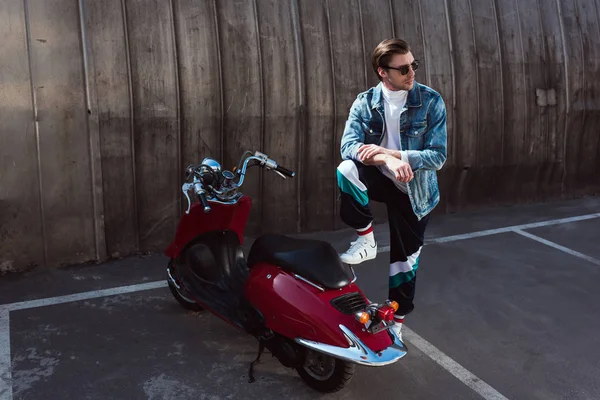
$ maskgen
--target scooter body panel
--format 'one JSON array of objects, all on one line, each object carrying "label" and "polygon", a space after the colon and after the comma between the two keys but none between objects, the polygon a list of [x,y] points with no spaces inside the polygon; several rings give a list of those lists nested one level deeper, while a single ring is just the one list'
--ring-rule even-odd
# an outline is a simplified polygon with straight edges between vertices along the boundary
[{"label": "scooter body panel", "polygon": [[392,339],[385,330],[374,334],[363,331],[363,325],[351,314],[345,314],[341,312],[332,305],[331,300],[350,293],[359,293],[364,296],[358,287],[352,283],[340,289],[322,291],[273,265],[265,263],[258,263],[250,268],[250,275],[244,289],[245,296],[263,316],[267,327],[290,339],[302,338],[339,347],[348,347],[349,343],[340,328],[340,324],[347,327],[364,343],[374,351],[379,351],[392,345]]},{"label": "scooter body panel", "polygon": [[251,198],[246,196],[242,196],[237,203],[229,205],[218,203],[211,203],[211,213],[203,213],[203,207],[199,204],[194,204],[190,209],[190,214],[183,214],[178,226],[175,238],[165,251],[166,256],[172,259],[177,258],[182,250],[189,243],[199,235],[206,232],[218,230],[232,230],[237,234],[240,244],[242,244],[245,229],[252,204]]}]

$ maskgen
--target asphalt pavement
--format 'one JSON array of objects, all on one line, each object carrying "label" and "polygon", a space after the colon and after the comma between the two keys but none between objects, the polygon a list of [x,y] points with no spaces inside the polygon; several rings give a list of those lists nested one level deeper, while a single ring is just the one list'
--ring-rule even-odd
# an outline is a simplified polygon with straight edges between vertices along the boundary
[{"label": "asphalt pavement", "polygon": [[[208,312],[189,312],[179,307],[164,284],[167,259],[161,254],[123,259],[99,265],[85,265],[0,276],[0,400],[50,399],[212,399],[355,399],[374,398],[419,399],[600,399],[600,197],[561,202],[495,209],[451,215],[436,215],[430,221],[417,279],[416,309],[406,320],[408,355],[396,364],[380,368],[359,367],[349,387],[333,395],[320,395],[304,385],[299,376],[266,353],[255,369],[256,382],[248,384],[248,365],[256,357],[257,343]],[[389,261],[387,225],[381,223],[374,228],[380,251],[376,259],[357,266],[358,285],[373,302],[386,299]],[[331,243],[341,252],[354,237],[351,230],[308,235]]]}]

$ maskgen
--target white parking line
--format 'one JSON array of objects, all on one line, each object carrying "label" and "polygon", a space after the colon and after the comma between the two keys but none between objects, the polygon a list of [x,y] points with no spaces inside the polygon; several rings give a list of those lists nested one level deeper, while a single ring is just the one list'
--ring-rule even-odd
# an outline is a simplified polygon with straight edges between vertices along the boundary
[{"label": "white parking line", "polygon": [[[35,300],[0,305],[0,400],[12,400],[11,357],[10,350],[10,328],[9,315],[10,311],[28,309],[109,296],[159,288],[167,286],[166,280],[159,281],[80,293]],[[410,341],[420,350],[426,354],[462,382],[478,393],[487,400],[506,399],[501,394],[412,331],[405,327]],[[554,243],[522,231],[522,229],[527,229],[586,220],[600,217],[600,213],[574,217],[513,226],[427,240],[426,243],[443,243],[509,232],[515,232],[599,265],[599,261]],[[385,252],[390,250],[389,246],[379,247],[378,252]]]},{"label": "white parking line", "polygon": [[12,400],[11,354],[10,339],[10,311],[21,310],[67,303],[90,299],[135,292],[159,288],[167,286],[166,280],[132,285],[61,296],[29,301],[0,305],[0,400]]},{"label": "white parking line", "polygon": [[469,371],[427,341],[405,326],[403,326],[403,336],[418,349],[429,357],[463,383],[482,396],[485,400],[509,400],[492,387]]},{"label": "white parking line", "polygon": [[[595,213],[593,214],[589,214],[578,216],[560,219],[543,221],[539,222],[505,227],[501,228],[478,231],[469,233],[436,238],[428,239],[425,240],[425,244],[446,243],[461,240],[463,240],[492,235],[504,233],[513,232],[516,230],[530,229],[560,224],[576,222],[592,219],[600,217],[600,213]],[[386,252],[390,251],[390,246],[383,246],[378,249],[378,252]]]},{"label": "white parking line", "polygon": [[569,254],[583,259],[600,266],[600,261],[592,257],[586,255],[558,244],[521,230],[519,229],[513,229],[514,232],[531,239],[549,246]]},{"label": "white parking line", "polygon": [[109,296],[136,292],[164,287],[168,285],[166,280],[163,280],[141,284],[136,284],[132,285],[100,290],[86,292],[48,298],[36,300],[26,301],[4,305],[0,305],[0,313],[4,310],[11,311],[27,309],[54,305]]},{"label": "white parking line", "polygon": [[481,231],[465,234],[431,239],[427,242],[436,243],[444,243],[478,237],[491,235],[510,232],[516,229],[530,229],[554,225],[581,221],[600,217],[600,213],[593,214],[590,214],[573,217],[539,222],[506,227],[497,229],[493,229]]},{"label": "white parking line", "polygon": [[0,400],[12,400],[12,389],[11,366],[10,328],[9,311],[7,310],[0,310]]}]

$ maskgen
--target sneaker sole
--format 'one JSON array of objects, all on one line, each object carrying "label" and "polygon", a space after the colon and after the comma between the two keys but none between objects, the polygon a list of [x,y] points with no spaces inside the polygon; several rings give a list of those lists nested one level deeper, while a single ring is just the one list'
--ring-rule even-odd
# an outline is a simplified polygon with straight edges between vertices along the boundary
[{"label": "sneaker sole", "polygon": [[374,255],[360,260],[349,261],[345,261],[341,258],[340,258],[342,262],[352,265],[356,265],[376,258],[377,254]]}]

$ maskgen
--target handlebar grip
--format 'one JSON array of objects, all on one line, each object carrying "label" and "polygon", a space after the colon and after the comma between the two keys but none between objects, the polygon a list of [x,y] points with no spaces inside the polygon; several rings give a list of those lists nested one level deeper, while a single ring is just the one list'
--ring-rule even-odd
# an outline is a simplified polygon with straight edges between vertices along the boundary
[{"label": "handlebar grip", "polygon": [[291,171],[286,168],[283,167],[279,165],[274,169],[277,171],[291,178],[295,177],[295,172]]},{"label": "handlebar grip", "polygon": [[209,205],[205,195],[204,191],[198,193],[198,196],[203,207],[203,209],[204,213],[208,213],[211,211],[211,207]]}]

